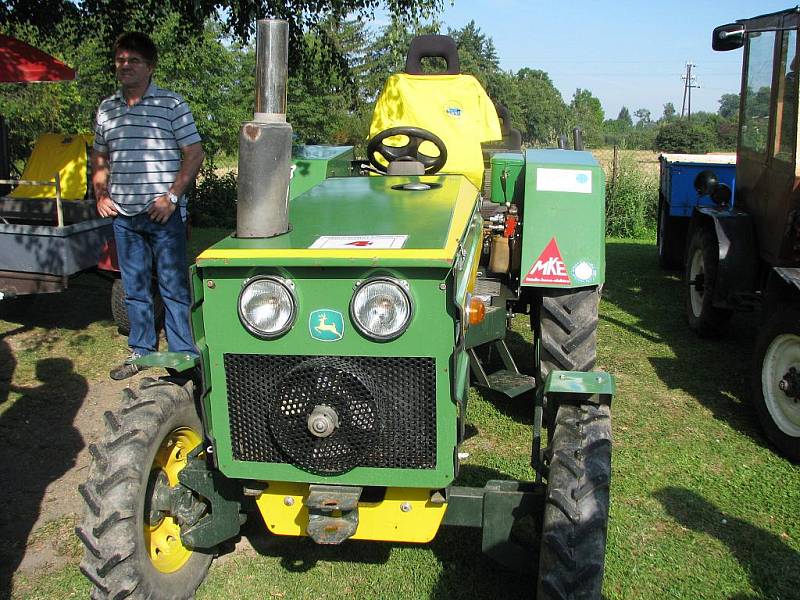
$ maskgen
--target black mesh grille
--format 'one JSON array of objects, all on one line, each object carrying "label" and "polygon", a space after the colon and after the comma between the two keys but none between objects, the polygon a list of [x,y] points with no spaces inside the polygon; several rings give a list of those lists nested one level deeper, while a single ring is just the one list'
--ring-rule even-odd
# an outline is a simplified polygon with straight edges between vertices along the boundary
[{"label": "black mesh grille", "polygon": [[[435,360],[431,358],[334,357],[224,354],[233,455],[236,460],[293,464],[311,472],[332,474],[345,472],[357,466],[368,467],[432,469],[436,467],[436,439]],[[330,437],[320,438],[313,436],[307,426],[308,415],[319,405],[331,406],[339,417],[339,427]]]}]

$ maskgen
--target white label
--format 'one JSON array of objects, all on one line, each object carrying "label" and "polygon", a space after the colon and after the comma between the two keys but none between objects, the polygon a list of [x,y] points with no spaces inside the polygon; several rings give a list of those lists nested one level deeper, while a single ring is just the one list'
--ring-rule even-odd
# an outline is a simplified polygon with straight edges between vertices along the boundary
[{"label": "white label", "polygon": [[309,247],[313,249],[363,249],[367,250],[372,249],[398,249],[403,247],[408,237],[407,235],[366,235],[364,236],[321,236]]},{"label": "white label", "polygon": [[592,173],[588,170],[537,168],[537,183],[536,187],[537,191],[568,192],[590,194],[592,193]]}]

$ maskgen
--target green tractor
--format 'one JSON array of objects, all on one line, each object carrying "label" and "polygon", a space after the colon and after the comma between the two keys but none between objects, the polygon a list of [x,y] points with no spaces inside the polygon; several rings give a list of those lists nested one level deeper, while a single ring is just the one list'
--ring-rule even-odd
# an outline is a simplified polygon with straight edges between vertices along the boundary
[{"label": "green tractor", "polygon": [[[258,90],[254,119],[241,127],[237,231],[200,254],[191,271],[194,299],[191,321],[200,358],[159,352],[140,359],[142,365],[169,368],[170,377],[142,379],[138,390],[125,390],[120,410],[106,413],[107,437],[90,447],[93,461],[87,482],[79,488],[87,506],[77,534],[86,547],[81,569],[94,585],[93,597],[190,598],[203,580],[219,545],[238,537],[247,507],[254,503],[272,535],[308,536],[319,544],[340,544],[349,539],[418,543],[431,541],[444,524],[482,528],[482,551],[504,566],[539,570],[538,598],[596,598],[602,587],[609,503],[613,377],[595,369],[598,305],[604,277],[604,173],[589,152],[558,149],[491,153],[485,198],[479,190],[484,168],[479,139],[446,130],[471,118],[476,101],[496,133],[498,117],[482,89],[463,96],[440,91],[474,89],[477,81],[459,73],[454,41],[443,36],[425,36],[412,42],[406,72],[392,77],[378,103],[390,108],[372,126],[391,125],[371,138],[369,176],[351,176],[352,148],[307,147],[291,150],[291,127],[285,121],[287,30],[285,21],[258,22]],[[470,376],[477,385],[526,404],[533,418],[532,481],[490,481],[482,488],[458,487],[459,445],[464,439]],[[529,314],[534,337],[532,376],[520,373],[505,341],[513,314]],[[427,55],[446,58],[447,72],[435,76],[415,73],[414,62]],[[405,86],[426,100],[415,121],[413,103],[397,97]],[[525,544],[512,531],[522,521],[535,523]],[[424,118],[438,107],[445,124],[434,132]],[[452,162],[469,153],[467,168]]]}]

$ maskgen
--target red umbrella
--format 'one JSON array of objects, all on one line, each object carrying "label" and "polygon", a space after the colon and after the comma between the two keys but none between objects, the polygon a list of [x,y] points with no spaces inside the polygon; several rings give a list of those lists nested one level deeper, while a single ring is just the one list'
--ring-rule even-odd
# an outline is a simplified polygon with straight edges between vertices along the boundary
[{"label": "red umbrella", "polygon": [[71,80],[76,78],[75,70],[51,56],[20,40],[0,34],[0,83],[46,82],[51,81]]}]

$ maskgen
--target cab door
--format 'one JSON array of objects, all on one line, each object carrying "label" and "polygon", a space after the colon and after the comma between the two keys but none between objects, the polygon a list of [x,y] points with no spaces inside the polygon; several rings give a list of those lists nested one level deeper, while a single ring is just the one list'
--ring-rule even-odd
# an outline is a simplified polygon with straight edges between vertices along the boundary
[{"label": "cab door", "polygon": [[791,253],[792,242],[787,235],[795,201],[793,197],[796,178],[798,83],[797,31],[793,30],[748,32],[745,49],[739,143],[737,162],[737,196],[754,219],[760,257],[770,265],[786,264],[787,251]]}]

